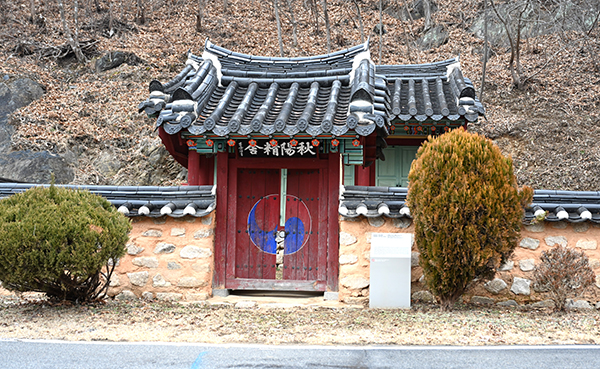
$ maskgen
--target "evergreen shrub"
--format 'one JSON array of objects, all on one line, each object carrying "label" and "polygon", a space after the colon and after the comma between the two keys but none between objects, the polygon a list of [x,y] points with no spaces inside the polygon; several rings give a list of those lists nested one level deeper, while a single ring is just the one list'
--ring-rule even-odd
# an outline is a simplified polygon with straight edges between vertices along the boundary
[{"label": "evergreen shrub", "polygon": [[510,257],[517,245],[521,223],[524,215],[524,206],[531,202],[533,190],[528,187],[518,190],[511,159],[503,156],[498,148],[488,139],[460,128],[434,138],[430,137],[419,149],[409,173],[409,188],[407,200],[415,225],[415,241],[420,254],[419,264],[424,269],[425,281],[430,291],[439,299],[442,309],[449,310],[475,279],[483,280],[492,278],[497,268]]},{"label": "evergreen shrub", "polygon": [[567,298],[575,296],[583,292],[595,282],[595,275],[589,264],[589,260],[587,256],[583,251],[579,251],[558,245],[547,251],[542,252],[539,263],[534,272],[534,289],[541,291],[548,292],[552,300],[555,304],[555,309],[559,311],[565,311],[566,303]]},{"label": "evergreen shrub", "polygon": [[121,214],[105,199],[86,191],[60,188],[53,185],[47,188],[36,187],[0,200],[0,280],[6,289],[24,292],[28,291],[45,292],[50,299],[66,300],[82,302],[104,297],[117,259],[123,256],[131,227],[129,220]]}]

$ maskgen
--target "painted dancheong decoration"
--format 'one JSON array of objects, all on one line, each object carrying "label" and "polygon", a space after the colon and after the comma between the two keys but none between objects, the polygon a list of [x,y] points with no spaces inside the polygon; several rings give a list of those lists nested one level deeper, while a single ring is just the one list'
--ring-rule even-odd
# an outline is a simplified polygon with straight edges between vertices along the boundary
[{"label": "painted dancheong decoration", "polygon": [[281,218],[270,216],[274,212],[279,214],[280,208],[279,195],[273,194],[258,200],[251,210],[248,216],[248,225],[247,230],[252,243],[262,251],[269,254],[276,254],[278,250],[282,248],[284,255],[291,255],[302,249],[307,242],[310,236],[312,226],[310,212],[305,203],[298,197],[291,195],[286,195],[285,202],[291,204],[286,209],[286,215],[283,227],[279,222],[275,222],[272,220]]}]

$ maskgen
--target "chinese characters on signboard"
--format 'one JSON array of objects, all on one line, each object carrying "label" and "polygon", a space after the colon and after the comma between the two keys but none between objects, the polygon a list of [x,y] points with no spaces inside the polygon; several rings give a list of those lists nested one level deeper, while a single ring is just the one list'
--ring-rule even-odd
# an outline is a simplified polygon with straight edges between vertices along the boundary
[{"label": "chinese characters on signboard", "polygon": [[303,141],[291,140],[294,142],[275,142],[274,146],[272,142],[265,140],[251,140],[238,142],[238,152],[240,156],[269,157],[315,157],[318,148],[314,147],[310,141]]}]

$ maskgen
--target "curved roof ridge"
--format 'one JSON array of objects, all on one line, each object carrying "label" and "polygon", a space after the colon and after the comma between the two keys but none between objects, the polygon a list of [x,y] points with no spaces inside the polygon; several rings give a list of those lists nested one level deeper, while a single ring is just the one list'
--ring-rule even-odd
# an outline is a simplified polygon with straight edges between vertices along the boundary
[{"label": "curved roof ridge", "polygon": [[369,40],[361,44],[348,48],[325,54],[297,57],[273,57],[247,54],[243,53],[239,53],[214,44],[207,38],[205,44],[205,50],[217,55],[220,58],[225,59],[232,58],[238,63],[262,63],[266,62],[279,63],[320,63],[330,61],[337,58],[342,59],[346,58],[350,60],[357,54],[358,54],[369,49]]}]

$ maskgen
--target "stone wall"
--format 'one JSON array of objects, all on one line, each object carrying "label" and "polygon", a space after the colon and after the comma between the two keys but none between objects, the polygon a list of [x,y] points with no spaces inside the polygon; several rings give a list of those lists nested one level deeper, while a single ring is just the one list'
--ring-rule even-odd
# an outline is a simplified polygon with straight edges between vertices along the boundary
[{"label": "stone wall", "polygon": [[179,218],[166,217],[154,219],[143,217],[132,219],[133,228],[131,232],[126,255],[118,261],[110,284],[109,295],[119,299],[140,298],[163,300],[185,300],[190,301],[207,299],[212,294],[211,287],[214,265],[214,227],[213,214],[200,218],[189,217]]},{"label": "stone wall", "polygon": [[[542,252],[557,244],[561,244],[584,251],[589,257],[591,266],[596,274],[596,283],[575,305],[581,307],[590,307],[597,303],[600,308],[600,250],[598,246],[600,239],[600,226],[589,222],[581,223],[572,223],[564,222],[544,222],[523,227],[519,244],[514,254],[507,264],[501,267],[494,280],[486,284],[477,284],[462,297],[467,302],[504,305],[533,304],[544,306],[549,304],[547,295],[532,290],[533,270],[539,259]],[[368,303],[369,287],[369,269],[370,239],[372,233],[414,233],[414,226],[411,220],[406,218],[392,219],[384,217],[374,218],[340,218],[340,286],[339,296],[340,300],[349,303]],[[418,251],[413,243],[411,265],[412,284],[411,288],[413,300],[432,301],[433,297],[427,290],[422,278],[424,273],[418,263]]]}]

